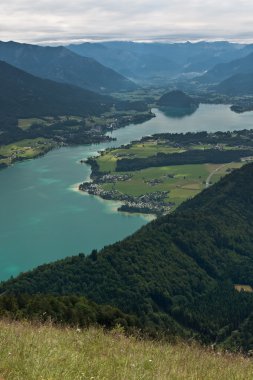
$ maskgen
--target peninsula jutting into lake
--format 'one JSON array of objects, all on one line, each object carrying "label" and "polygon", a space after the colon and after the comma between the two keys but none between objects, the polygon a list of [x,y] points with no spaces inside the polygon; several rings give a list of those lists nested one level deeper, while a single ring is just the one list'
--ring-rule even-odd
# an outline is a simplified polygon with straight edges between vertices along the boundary
[{"label": "peninsula jutting into lake", "polygon": [[[217,130],[232,131],[239,127],[243,130],[252,128],[253,120],[253,115],[249,113],[237,114],[230,111],[229,106],[223,105],[201,105],[195,113],[185,118],[177,119],[167,116],[157,109],[151,109],[157,116],[148,121],[137,125],[132,124],[108,134],[117,141],[93,145],[63,147],[52,151],[39,159],[25,161],[0,172],[1,185],[0,190],[0,200],[2,213],[6,215],[4,223],[1,228],[1,245],[0,249],[2,260],[0,278],[5,279],[41,264],[66,257],[73,253],[83,252],[87,253],[124,238],[132,233],[149,221],[142,214],[117,213],[118,204],[110,201],[101,201],[99,197],[87,196],[82,196],[83,192],[73,192],[73,188],[78,187],[80,183],[89,180],[91,172],[90,166],[86,164],[80,164],[80,160],[85,160],[96,155],[102,150],[128,144],[133,140],[140,140],[142,137],[156,133],[181,133],[201,131],[204,125],[207,131],[212,132],[215,125]],[[175,187],[174,194],[178,194],[177,203],[185,198],[185,192],[193,197],[196,188],[183,190]],[[205,171],[203,175],[203,182],[209,173]],[[44,239],[46,233],[50,234],[51,239]],[[148,184],[144,184],[153,191],[154,187]],[[99,237],[93,232],[100,229]],[[69,236],[67,240],[60,238],[65,235]],[[73,223],[79,227],[72,229]],[[188,174],[183,170],[182,175]],[[171,189],[170,196],[174,193]],[[25,252],[22,256],[19,252]],[[11,217],[15,214],[16,218]]]},{"label": "peninsula jutting into lake", "polygon": [[253,131],[242,131],[210,133],[204,132],[181,134],[171,134],[167,133],[154,135],[150,137],[144,137],[140,140],[127,145],[101,152],[100,156],[89,159],[85,162],[91,166],[92,170],[91,177],[92,181],[85,182],[79,185],[80,190],[107,200],[121,201],[123,205],[119,207],[118,211],[149,213],[159,216],[168,214],[184,201],[192,197],[236,168],[240,168],[244,164],[253,160]]}]

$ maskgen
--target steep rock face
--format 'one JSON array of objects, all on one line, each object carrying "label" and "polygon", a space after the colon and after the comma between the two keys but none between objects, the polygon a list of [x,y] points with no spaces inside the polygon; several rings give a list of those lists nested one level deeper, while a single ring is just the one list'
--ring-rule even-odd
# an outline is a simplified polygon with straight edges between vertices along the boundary
[{"label": "steep rock face", "polygon": [[57,47],[45,47],[33,45],[16,43],[17,42],[0,42],[0,60],[4,61],[25,71],[36,76],[56,81],[70,84],[94,91],[99,92],[123,91],[135,89],[137,87],[134,83],[115,71],[109,68],[104,66],[91,58],[82,57],[67,49],[61,46]]}]

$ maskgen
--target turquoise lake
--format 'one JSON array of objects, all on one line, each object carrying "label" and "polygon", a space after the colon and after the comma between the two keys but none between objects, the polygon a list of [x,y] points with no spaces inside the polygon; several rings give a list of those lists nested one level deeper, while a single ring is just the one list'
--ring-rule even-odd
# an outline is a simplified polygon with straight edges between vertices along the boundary
[{"label": "turquoise lake", "polygon": [[156,118],[139,125],[131,125],[113,132],[112,136],[117,138],[116,142],[103,144],[73,147],[66,147],[52,151],[43,157],[19,163],[7,169],[0,172],[0,281],[40,265],[82,252],[88,254],[93,249],[99,249],[104,246],[120,240],[129,235],[148,222],[148,218],[140,215],[130,215],[117,212],[117,204],[84,194],[77,191],[77,184],[89,178],[90,168],[85,164],[79,164],[80,160],[96,154],[99,150],[128,143],[143,136],[163,132],[225,131],[230,130],[249,129],[253,128],[253,113],[236,114],[230,111],[229,106],[219,105],[201,105],[197,111],[190,116],[180,117],[171,117],[160,111],[155,109]]}]

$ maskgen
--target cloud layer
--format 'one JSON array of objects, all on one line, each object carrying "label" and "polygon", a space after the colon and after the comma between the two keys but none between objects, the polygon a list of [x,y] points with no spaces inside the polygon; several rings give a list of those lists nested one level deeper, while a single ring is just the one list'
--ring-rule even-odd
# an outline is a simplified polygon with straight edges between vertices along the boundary
[{"label": "cloud layer", "polygon": [[0,40],[15,40],[24,42],[45,43],[63,43],[97,39],[121,39],[144,40],[165,39],[172,40],[225,39],[247,41],[253,41],[253,0],[187,0],[151,0],[97,0],[93,1],[89,0],[42,0],[38,1],[30,0],[1,0],[0,7]]}]

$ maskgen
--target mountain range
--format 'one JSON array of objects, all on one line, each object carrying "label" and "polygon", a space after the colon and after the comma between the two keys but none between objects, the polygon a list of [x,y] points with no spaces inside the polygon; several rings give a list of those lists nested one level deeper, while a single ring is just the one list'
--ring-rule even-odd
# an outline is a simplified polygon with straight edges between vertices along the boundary
[{"label": "mountain range", "polygon": [[226,42],[215,42],[211,43],[207,42],[189,43],[145,43],[125,42],[113,41],[115,42],[91,43],[86,43],[73,45],[69,45],[68,49],[83,56],[94,58],[99,62],[138,82],[149,79],[154,81],[159,78],[164,81],[172,76],[176,77],[183,74],[196,73],[202,73],[210,69],[217,64],[226,62],[246,56],[253,50],[253,45],[246,45],[234,44]]},{"label": "mountain range", "polygon": [[132,90],[138,88],[135,84],[112,69],[104,66],[96,61],[92,58],[82,57],[66,48],[61,46],[55,47],[47,47],[25,44],[14,42],[0,42],[0,60],[4,61],[18,68],[38,77],[49,79],[54,81],[66,83],[97,92],[104,93]]},{"label": "mountain range", "polygon": [[[196,78],[197,82],[205,84],[217,84],[235,75],[242,74],[248,74],[252,72],[253,54],[253,45],[234,44],[226,42],[175,43],[177,44],[120,42],[86,43],[75,45],[53,47],[24,44],[10,41],[12,42],[0,42],[0,60],[10,64],[35,76],[46,79],[69,84],[100,93],[108,93],[137,90],[138,86],[134,81],[140,84],[157,84],[164,85],[174,79],[186,78],[206,73]],[[239,96],[244,89],[240,87]],[[222,86],[217,90],[222,92]]]}]

